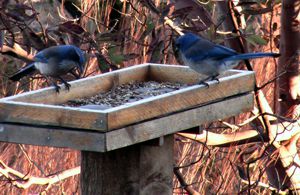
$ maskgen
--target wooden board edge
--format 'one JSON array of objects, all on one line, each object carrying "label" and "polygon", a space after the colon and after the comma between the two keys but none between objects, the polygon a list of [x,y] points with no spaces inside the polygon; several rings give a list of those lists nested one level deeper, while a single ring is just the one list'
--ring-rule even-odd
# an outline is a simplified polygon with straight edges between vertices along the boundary
[{"label": "wooden board edge", "polygon": [[74,149],[79,150],[91,151],[100,152],[105,152],[105,135],[102,133],[81,131],[73,130],[69,130],[54,128],[47,128],[28,126],[24,125],[8,124],[0,123],[0,142],[6,142],[22,144],[26,144],[43,146],[58,147],[65,147]]},{"label": "wooden board edge", "polygon": [[[106,135],[106,150],[108,151],[113,150],[131,145],[145,141],[157,138],[165,135],[175,133],[187,129],[198,126],[204,123],[211,122],[215,120],[227,118],[248,111],[252,109],[254,105],[254,97],[253,93],[250,93],[239,96],[236,96],[221,102],[214,103],[197,108],[178,113],[165,117],[148,121],[116,130],[107,132]],[[218,112],[215,110],[219,110]]]},{"label": "wooden board edge", "polygon": [[74,108],[59,106],[39,104],[28,103],[11,101],[2,101],[0,104],[1,113],[0,111],[0,122],[4,122],[17,123],[32,125],[41,125],[63,127],[72,128],[93,130],[102,131],[107,131],[107,113],[103,111],[78,108]]},{"label": "wooden board edge", "polygon": [[[162,64],[150,64],[149,73],[150,71],[150,77],[154,80],[160,81],[162,82],[168,80],[175,82],[184,83],[190,83],[188,84],[198,83],[201,78],[205,78],[206,76],[201,75],[193,70],[187,66],[183,65]],[[238,76],[250,74],[254,74],[254,71],[243,70],[235,69],[230,69],[218,77],[221,78],[230,78],[230,76],[238,75]]]},{"label": "wooden board edge", "polygon": [[[193,71],[190,67],[185,65],[169,64],[164,64],[152,63],[148,63],[146,64],[150,66],[150,68],[156,69],[157,68],[163,68],[167,69],[172,68],[176,67],[174,68],[184,69],[188,69],[192,71]],[[252,74],[256,72],[254,71],[245,70],[235,69],[229,69],[231,70],[227,70],[227,72],[238,73],[243,73],[250,74],[248,73]]]}]

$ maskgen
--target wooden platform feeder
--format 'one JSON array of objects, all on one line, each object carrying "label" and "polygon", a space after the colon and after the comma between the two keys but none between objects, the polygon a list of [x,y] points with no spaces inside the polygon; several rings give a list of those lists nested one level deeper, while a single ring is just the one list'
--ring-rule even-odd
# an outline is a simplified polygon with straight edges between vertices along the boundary
[{"label": "wooden platform feeder", "polygon": [[[0,141],[37,145],[74,148],[82,151],[82,170],[81,174],[82,194],[144,194],[148,193],[165,194],[172,194],[173,146],[173,139],[172,134],[198,126],[204,123],[226,118],[251,110],[253,106],[254,73],[249,71],[231,70],[221,77],[219,83],[213,81],[209,82],[209,88],[203,85],[198,85],[199,75],[187,67],[183,66],[152,64],[142,64],[107,73],[70,82],[71,86],[70,92],[63,89],[58,95],[52,87],[0,99]],[[102,92],[107,92],[116,86],[134,81],[151,81],[188,83],[188,87],[164,94],[104,110],[96,110],[62,106],[65,102],[78,98],[89,97]],[[155,139],[159,142],[150,141]]]}]

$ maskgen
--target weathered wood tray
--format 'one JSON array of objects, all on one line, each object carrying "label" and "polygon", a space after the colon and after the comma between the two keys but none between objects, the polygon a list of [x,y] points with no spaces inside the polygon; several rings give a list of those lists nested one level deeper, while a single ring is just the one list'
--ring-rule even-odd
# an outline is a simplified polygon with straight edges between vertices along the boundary
[{"label": "weathered wood tray", "polygon": [[[169,134],[192,127],[198,126],[202,123],[232,116],[247,111],[253,107],[253,96],[252,92],[254,88],[254,72],[235,70],[229,71],[220,78],[220,83],[213,81],[209,82],[210,86],[198,85],[199,75],[187,67],[174,65],[148,64],[142,64],[116,71],[70,82],[71,86],[70,92],[63,90],[58,94],[51,87],[5,98],[0,100],[0,123],[0,127],[12,131],[0,134],[0,140],[24,143],[30,142],[22,139],[8,137],[18,132],[18,127],[28,133],[37,134],[48,140],[40,141],[36,140],[35,144],[73,147],[78,149],[100,151],[106,151]],[[177,82],[195,84],[179,90],[104,110],[96,110],[61,106],[61,104],[73,99],[87,97],[110,90],[115,85],[136,81],[147,81],[152,80],[160,82]],[[68,141],[60,136],[68,136]],[[48,134],[52,138],[47,137],[43,134]],[[58,129],[64,130],[62,134]]]}]

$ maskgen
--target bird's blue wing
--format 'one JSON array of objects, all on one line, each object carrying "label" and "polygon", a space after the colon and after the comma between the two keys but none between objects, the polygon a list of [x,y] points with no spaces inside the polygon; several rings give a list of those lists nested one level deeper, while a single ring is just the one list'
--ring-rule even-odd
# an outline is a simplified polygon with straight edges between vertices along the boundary
[{"label": "bird's blue wing", "polygon": [[44,50],[43,50],[39,52],[34,56],[34,61],[37,62],[48,63],[48,59],[47,54],[46,56]]},{"label": "bird's blue wing", "polygon": [[62,45],[58,46],[53,46],[42,50],[37,53],[34,57],[34,61],[37,62],[48,63],[50,59],[54,59],[52,58],[59,59],[64,59],[68,58],[69,54],[68,56],[70,46],[68,45]]},{"label": "bird's blue wing", "polygon": [[61,46],[56,46],[47,48],[39,52],[35,55],[34,60],[37,62],[48,63],[49,59],[54,60],[58,62],[62,60],[72,60],[76,61],[80,63],[84,63],[84,57],[83,53],[80,49],[75,46],[71,45],[59,45]]},{"label": "bird's blue wing", "polygon": [[220,60],[237,54],[237,52],[229,48],[225,47],[221,45],[215,44],[209,41],[203,39],[199,40],[192,45],[185,51],[184,52],[185,57],[194,61],[199,61],[207,59],[216,59]]},{"label": "bird's blue wing", "polygon": [[211,52],[211,54],[215,54],[214,55],[222,57],[222,58],[236,55],[239,54],[234,50],[229,48],[218,44],[215,44],[215,46]]}]

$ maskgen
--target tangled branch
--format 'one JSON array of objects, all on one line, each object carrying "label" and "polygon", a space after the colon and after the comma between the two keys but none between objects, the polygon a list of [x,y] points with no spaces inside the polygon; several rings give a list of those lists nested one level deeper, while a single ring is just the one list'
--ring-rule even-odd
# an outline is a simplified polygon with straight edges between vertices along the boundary
[{"label": "tangled branch", "polygon": [[2,176],[3,176],[15,186],[22,189],[26,189],[33,185],[47,185],[47,189],[48,188],[55,183],[59,182],[70,177],[80,174],[80,166],[67,170],[61,172],[56,174],[50,175],[46,177],[39,177],[31,176],[26,174],[26,175],[7,166],[4,162],[0,160],[0,172]]}]

